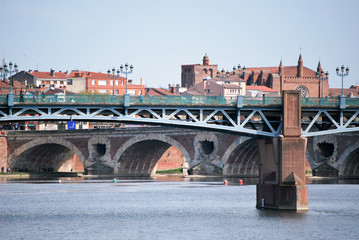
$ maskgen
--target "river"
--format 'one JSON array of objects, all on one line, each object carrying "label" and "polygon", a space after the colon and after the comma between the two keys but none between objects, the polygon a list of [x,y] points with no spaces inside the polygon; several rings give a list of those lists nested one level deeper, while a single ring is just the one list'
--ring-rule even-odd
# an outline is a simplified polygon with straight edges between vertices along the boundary
[{"label": "river", "polygon": [[256,195],[256,186],[252,184],[239,185],[237,179],[229,179],[229,185],[224,185],[222,179],[156,178],[158,179],[119,179],[115,183],[110,179],[63,179],[61,183],[56,180],[0,180],[0,239],[158,239],[359,239],[359,184],[325,184],[318,182],[309,185],[309,212],[296,212],[261,210],[255,209]]}]

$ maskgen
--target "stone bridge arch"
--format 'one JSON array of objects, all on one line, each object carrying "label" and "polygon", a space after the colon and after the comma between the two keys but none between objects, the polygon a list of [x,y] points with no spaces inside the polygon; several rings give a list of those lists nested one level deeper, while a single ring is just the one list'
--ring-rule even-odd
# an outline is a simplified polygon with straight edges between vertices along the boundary
[{"label": "stone bridge arch", "polygon": [[33,140],[22,145],[11,152],[8,158],[8,166],[13,169],[25,170],[30,171],[56,171],[67,161],[73,158],[75,153],[85,168],[85,158],[83,154],[75,145],[68,141],[62,138],[54,137],[48,137],[46,138],[41,138]]},{"label": "stone bridge arch", "polygon": [[258,150],[257,139],[249,137],[241,136],[228,147],[223,156],[221,160],[218,164],[223,167],[223,175],[226,176],[257,177],[259,176],[259,155]]},{"label": "stone bridge arch", "polygon": [[359,142],[356,142],[342,152],[339,158],[338,163],[339,177],[354,177],[358,178],[359,176]]},{"label": "stone bridge arch", "polygon": [[[154,174],[155,167],[158,161],[161,156],[169,147],[173,146],[177,148],[183,155],[185,160],[184,167],[186,168],[191,165],[192,160],[188,152],[184,146],[180,143],[172,138],[167,136],[164,134],[148,134],[144,135],[140,134],[142,135],[137,135],[132,138],[124,143],[118,150],[115,155],[113,159],[113,163],[114,173],[124,176],[150,176]],[[135,161],[132,160],[136,157]]]}]

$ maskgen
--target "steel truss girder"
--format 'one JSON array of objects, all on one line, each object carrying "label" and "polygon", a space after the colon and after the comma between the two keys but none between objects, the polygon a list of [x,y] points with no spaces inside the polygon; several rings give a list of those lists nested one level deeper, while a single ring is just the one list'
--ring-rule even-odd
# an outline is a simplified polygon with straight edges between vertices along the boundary
[{"label": "steel truss girder", "polygon": [[6,109],[0,109],[0,121],[66,121],[70,120],[85,121],[103,121],[130,122],[154,124],[162,124],[195,127],[217,130],[231,131],[245,134],[275,137],[279,135],[281,131],[281,125],[280,120],[276,122],[268,119],[267,115],[269,112],[272,118],[274,114],[279,119],[281,115],[281,109],[243,108],[239,109],[235,107],[196,107],[140,106],[133,106],[126,108],[119,106],[68,106],[64,105],[60,106],[25,106],[14,106],[8,114]]},{"label": "steel truss girder", "polygon": [[[207,107],[145,106],[133,106],[126,108],[122,106],[85,106],[81,105],[77,106],[72,105],[22,105],[9,108],[6,106],[0,106],[0,122],[23,121],[66,121],[70,120],[87,121],[134,122],[144,124],[162,124],[203,128],[208,129],[229,131],[252,135],[272,137],[276,137],[282,133],[282,109],[266,107],[259,108],[247,107],[240,108],[232,107]],[[307,137],[320,135],[359,131],[359,109],[338,109],[302,108],[301,113],[302,135]]]},{"label": "steel truss girder", "polygon": [[[327,134],[335,134],[349,132],[359,131],[359,117],[358,119],[359,110],[355,109],[302,109],[302,135],[309,137],[313,136],[317,136]],[[308,122],[306,118],[310,119]]]}]

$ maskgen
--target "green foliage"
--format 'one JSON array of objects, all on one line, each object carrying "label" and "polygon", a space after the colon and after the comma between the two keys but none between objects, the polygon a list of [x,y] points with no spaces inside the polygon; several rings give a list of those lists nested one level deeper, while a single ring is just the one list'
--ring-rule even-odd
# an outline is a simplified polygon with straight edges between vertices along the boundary
[{"label": "green foliage", "polygon": [[156,173],[161,174],[181,174],[183,169],[181,168],[177,168],[179,169],[174,169],[162,170],[156,171]]},{"label": "green foliage", "polygon": [[111,94],[105,93],[103,93],[93,92],[82,91],[77,94],[79,95],[109,95]]}]

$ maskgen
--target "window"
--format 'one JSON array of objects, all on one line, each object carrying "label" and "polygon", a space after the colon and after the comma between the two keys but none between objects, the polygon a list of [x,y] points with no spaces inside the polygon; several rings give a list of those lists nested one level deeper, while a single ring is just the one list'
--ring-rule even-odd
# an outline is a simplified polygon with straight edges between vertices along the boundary
[{"label": "window", "polygon": [[92,93],[95,93],[95,90],[92,90]]},{"label": "window", "polygon": [[107,84],[107,80],[98,80],[98,85],[101,86],[106,86]]},{"label": "window", "polygon": [[110,85],[113,86],[113,80],[110,80]]},{"label": "window", "polygon": [[134,90],[128,90],[128,94],[131,95],[136,95],[136,91]]},{"label": "window", "polygon": [[116,95],[119,95],[119,90],[116,90]]},{"label": "window", "polygon": [[121,84],[122,87],[124,85],[124,81],[122,79]]},{"label": "window", "polygon": [[116,86],[120,85],[119,84],[119,81],[117,79],[115,82]]},{"label": "window", "polygon": [[64,84],[64,81],[60,81],[60,84]]},{"label": "window", "polygon": [[107,90],[101,89],[97,91],[100,93],[107,93]]},{"label": "window", "polygon": [[92,85],[96,85],[96,84],[95,80],[92,80]]},{"label": "window", "polygon": [[71,79],[67,79],[67,85],[72,85],[73,84],[73,80]]},{"label": "window", "polygon": [[139,95],[142,95],[142,90],[139,90]]}]

